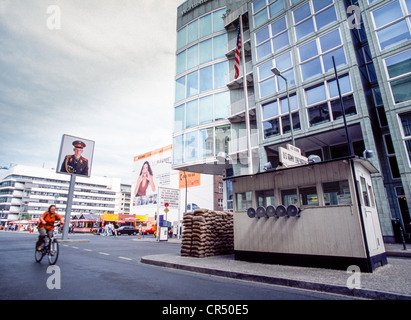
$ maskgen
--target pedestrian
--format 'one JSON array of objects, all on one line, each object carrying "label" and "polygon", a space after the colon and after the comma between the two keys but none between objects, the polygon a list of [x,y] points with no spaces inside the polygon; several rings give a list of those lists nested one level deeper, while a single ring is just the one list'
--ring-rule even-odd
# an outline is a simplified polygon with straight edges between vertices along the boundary
[{"label": "pedestrian", "polygon": [[114,233],[117,238],[117,232],[119,227],[117,222],[115,222],[114,225]]},{"label": "pedestrian", "polygon": [[142,231],[143,233],[142,228],[142,223],[140,223],[139,226],[139,234],[138,238],[140,239],[142,235]]}]

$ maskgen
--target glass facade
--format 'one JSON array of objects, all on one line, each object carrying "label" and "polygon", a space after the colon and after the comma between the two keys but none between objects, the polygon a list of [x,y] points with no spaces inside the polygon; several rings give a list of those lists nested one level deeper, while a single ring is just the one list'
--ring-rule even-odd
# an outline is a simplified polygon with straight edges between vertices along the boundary
[{"label": "glass facade", "polygon": [[[229,114],[230,94],[226,86],[229,70],[228,60],[225,55],[227,42],[227,34],[224,26],[223,15],[226,10],[220,8],[194,19],[177,31],[177,39],[176,68],[174,134],[173,142],[174,158],[173,163],[177,164],[210,158],[215,158],[217,150],[226,149],[226,146],[221,146],[220,135],[221,130],[215,122],[226,122]],[[224,140],[228,146],[229,138]]]},{"label": "glass facade", "polygon": [[[324,160],[347,155],[346,138],[336,131],[344,132],[343,111],[353,136],[352,148],[356,155],[361,155],[365,148],[377,151],[383,177],[376,186],[376,203],[386,211],[392,210],[391,217],[404,216],[406,201],[400,207],[392,207],[395,187],[403,189],[407,199],[411,199],[411,181],[403,175],[411,169],[411,135],[407,131],[411,110],[411,0],[261,0],[245,1],[213,1],[226,4],[227,8],[206,9],[205,5],[189,18],[182,18],[177,34],[174,139],[174,165],[182,166],[215,158],[219,151],[224,151],[235,159],[244,149],[229,143],[232,138],[246,139],[240,131],[247,127],[242,103],[244,98],[242,82],[235,84],[227,76],[233,72],[234,60],[233,48],[237,37],[239,10],[247,16],[245,30],[252,39],[247,43],[246,64],[250,105],[252,109],[249,127],[258,131],[259,172],[267,161],[275,165],[277,147],[290,141],[291,122],[287,96],[289,94],[291,114],[296,144],[305,153],[318,154]],[[305,190],[283,190],[282,196],[288,204],[296,202],[317,205],[318,197],[311,185]],[[347,193],[346,181],[342,181],[325,187],[328,205],[335,205],[344,200]],[[352,28],[345,21],[350,15],[346,8],[357,4],[361,10],[361,26]],[[391,226],[390,214],[384,213],[388,218],[382,222],[383,233],[389,234]],[[250,200],[248,193],[239,195],[237,206],[242,207]],[[342,107],[334,69],[333,57],[337,68]],[[328,141],[329,131],[337,141]],[[276,75],[271,71],[276,67],[282,75]],[[257,200],[265,202],[265,194]],[[284,77],[288,83],[287,93]],[[391,137],[403,137],[395,140]]]}]

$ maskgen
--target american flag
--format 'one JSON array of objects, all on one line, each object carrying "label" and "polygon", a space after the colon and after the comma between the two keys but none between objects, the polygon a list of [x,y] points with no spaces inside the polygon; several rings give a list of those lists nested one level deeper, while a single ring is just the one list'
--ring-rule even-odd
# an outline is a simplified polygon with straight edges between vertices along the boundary
[{"label": "american flag", "polygon": [[235,66],[234,64],[235,72],[235,78],[236,80],[239,76],[240,72],[240,53],[242,44],[241,33],[241,23],[240,21],[238,28],[237,44],[235,52]]}]

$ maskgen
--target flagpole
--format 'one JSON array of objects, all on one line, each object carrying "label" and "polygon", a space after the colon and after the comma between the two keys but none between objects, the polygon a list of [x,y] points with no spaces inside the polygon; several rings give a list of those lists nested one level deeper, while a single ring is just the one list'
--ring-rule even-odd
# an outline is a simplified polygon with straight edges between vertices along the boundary
[{"label": "flagpole", "polygon": [[239,18],[241,37],[241,57],[243,68],[243,85],[245,104],[245,119],[246,123],[247,143],[247,147],[248,169],[248,173],[253,175],[253,164],[251,144],[251,131],[249,115],[249,111],[248,88],[246,74],[245,54],[244,45],[243,26],[242,19],[243,15],[241,14]]}]

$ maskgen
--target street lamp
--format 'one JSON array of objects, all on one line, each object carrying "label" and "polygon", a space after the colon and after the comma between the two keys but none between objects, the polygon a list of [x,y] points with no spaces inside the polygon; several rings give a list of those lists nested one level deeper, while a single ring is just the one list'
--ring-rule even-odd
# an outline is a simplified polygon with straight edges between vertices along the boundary
[{"label": "street lamp", "polygon": [[293,127],[293,123],[291,111],[290,101],[288,85],[288,81],[275,66],[270,70],[275,74],[273,75],[279,76],[283,79],[285,80],[286,84],[287,98],[288,104],[288,108],[290,121],[291,135],[292,141],[292,145],[295,146],[294,134]]}]

